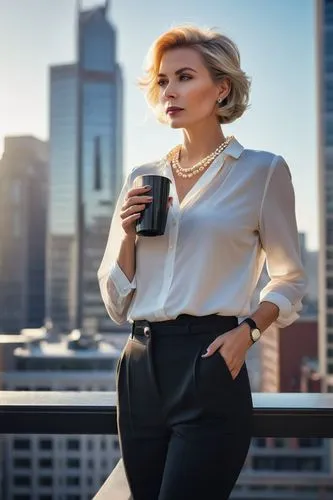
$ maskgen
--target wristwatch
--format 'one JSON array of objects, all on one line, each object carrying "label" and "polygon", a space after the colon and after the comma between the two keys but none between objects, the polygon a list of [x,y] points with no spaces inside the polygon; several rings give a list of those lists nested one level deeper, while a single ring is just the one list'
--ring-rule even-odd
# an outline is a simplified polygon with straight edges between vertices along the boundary
[{"label": "wristwatch", "polygon": [[261,332],[253,319],[248,317],[249,318],[245,318],[240,324],[247,323],[250,327],[250,337],[253,343],[257,342],[260,338],[261,336]]}]

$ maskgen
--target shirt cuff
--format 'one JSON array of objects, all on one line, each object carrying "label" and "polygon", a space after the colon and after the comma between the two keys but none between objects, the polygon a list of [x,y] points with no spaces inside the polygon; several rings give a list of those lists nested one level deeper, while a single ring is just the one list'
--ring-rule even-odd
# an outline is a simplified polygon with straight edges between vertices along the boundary
[{"label": "shirt cuff", "polygon": [[302,310],[302,302],[300,301],[293,305],[286,297],[276,292],[269,292],[264,296],[260,296],[260,303],[266,301],[273,303],[279,307],[279,316],[274,322],[278,328],[283,328],[293,323],[299,316],[298,312]]},{"label": "shirt cuff", "polygon": [[131,290],[136,288],[136,280],[135,275],[131,283],[128,279],[116,261],[112,266],[109,273],[109,277],[114,284],[119,295],[123,297],[127,296],[131,291]]}]

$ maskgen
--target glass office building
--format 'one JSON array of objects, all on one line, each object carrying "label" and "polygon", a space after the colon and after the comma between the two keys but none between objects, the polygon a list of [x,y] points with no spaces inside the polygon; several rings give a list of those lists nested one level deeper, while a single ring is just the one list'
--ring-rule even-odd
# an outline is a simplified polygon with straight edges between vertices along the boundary
[{"label": "glass office building", "polygon": [[78,12],[77,51],[77,63],[50,67],[50,191],[47,256],[47,315],[62,329],[82,327],[88,319],[97,322],[96,326],[99,331],[107,331],[110,327],[110,320],[107,316],[100,297],[96,273],[105,247],[112,211],[123,181],[122,148],[123,85],[121,68],[116,60],[116,31],[107,18],[107,6]]},{"label": "glass office building", "polygon": [[323,376],[323,390],[333,392],[333,0],[321,0],[316,3],[317,9],[317,75],[318,103],[318,144],[319,156],[318,161],[319,183],[319,193],[318,197],[320,218],[319,285],[319,337],[320,359],[320,369]]},{"label": "glass office building", "polygon": [[32,136],[5,137],[3,156],[0,160],[0,332],[17,333],[24,328],[38,328],[44,323],[45,311],[45,249],[48,177],[48,144]]}]

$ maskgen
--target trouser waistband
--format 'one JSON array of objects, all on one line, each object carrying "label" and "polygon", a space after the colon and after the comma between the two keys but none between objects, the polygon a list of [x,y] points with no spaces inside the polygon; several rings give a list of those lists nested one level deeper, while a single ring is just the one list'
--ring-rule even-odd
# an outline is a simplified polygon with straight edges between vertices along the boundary
[{"label": "trouser waistband", "polygon": [[224,331],[235,328],[238,324],[238,318],[235,316],[222,316],[217,314],[213,314],[204,316],[197,316],[186,314],[181,314],[175,319],[156,322],[151,322],[147,320],[135,320],[132,324],[132,337],[143,335],[148,337],[152,334],[163,335],[170,335],[175,334],[179,335],[184,334],[195,334],[212,333],[216,330],[217,331],[223,326]]}]

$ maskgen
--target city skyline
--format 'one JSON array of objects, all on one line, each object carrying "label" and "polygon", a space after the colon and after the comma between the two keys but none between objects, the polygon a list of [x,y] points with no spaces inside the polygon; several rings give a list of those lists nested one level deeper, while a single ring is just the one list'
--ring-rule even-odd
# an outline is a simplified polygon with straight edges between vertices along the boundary
[{"label": "city skyline", "polygon": [[[251,107],[241,119],[224,128],[226,134],[234,134],[246,147],[273,151],[284,156],[291,167],[296,196],[296,209],[299,231],[306,231],[308,248],[313,250],[318,248],[317,174],[316,97],[314,47],[315,43],[314,2],[310,0],[270,2],[259,0],[249,3],[243,0],[211,2],[209,13],[201,2],[196,1],[177,4],[175,0],[169,2],[167,11],[161,17],[155,10],[155,4],[150,0],[141,5],[130,0],[125,4],[114,0],[109,7],[109,18],[116,27],[119,40],[118,51],[125,78],[125,100],[124,169],[125,173],[138,164],[156,159],[180,140],[179,133],[157,124],[136,84],[136,78],[141,75],[145,55],[154,38],[172,25],[187,22],[214,27],[224,32],[236,42],[240,50],[243,68],[252,77]],[[59,0],[56,6],[49,0],[31,0],[23,4],[19,0],[3,1],[0,7],[0,51],[5,75],[0,84],[0,155],[3,148],[2,140],[5,135],[34,135],[43,140],[48,139],[47,84],[48,67],[53,64],[72,62],[74,58],[75,1]],[[94,0],[82,0],[82,8],[88,8],[102,3]]]}]

